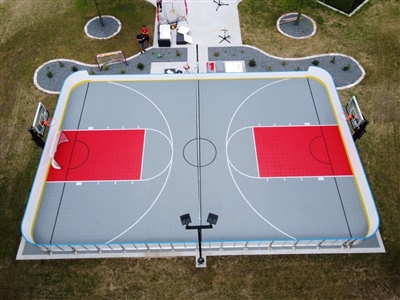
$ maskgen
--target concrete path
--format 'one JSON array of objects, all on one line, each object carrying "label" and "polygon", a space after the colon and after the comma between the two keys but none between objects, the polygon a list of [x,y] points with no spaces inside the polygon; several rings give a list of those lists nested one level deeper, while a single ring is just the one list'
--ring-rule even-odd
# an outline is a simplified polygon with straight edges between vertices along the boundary
[{"label": "concrete path", "polygon": [[[220,2],[228,5],[219,6],[213,0],[187,0],[188,12],[186,19],[187,22],[183,21],[179,22],[177,28],[184,26],[191,28],[189,34],[193,39],[193,44],[181,45],[176,45],[176,29],[171,32],[171,48],[177,48],[188,47],[188,63],[191,68],[191,72],[206,72],[206,63],[208,60],[208,47],[217,46],[238,46],[242,45],[238,8],[238,5],[242,0],[225,0]],[[158,48],[158,34],[156,29],[158,28],[158,22],[156,17],[155,23],[154,42],[154,48]],[[175,0],[174,4],[184,8],[183,0]],[[224,36],[224,29],[228,30],[225,35],[229,35],[228,41],[222,40],[221,36]],[[167,6],[169,1],[164,1],[164,10]],[[164,22],[161,13],[160,23]],[[148,1],[155,5],[155,0]],[[197,54],[198,56],[198,65],[197,62]]]}]

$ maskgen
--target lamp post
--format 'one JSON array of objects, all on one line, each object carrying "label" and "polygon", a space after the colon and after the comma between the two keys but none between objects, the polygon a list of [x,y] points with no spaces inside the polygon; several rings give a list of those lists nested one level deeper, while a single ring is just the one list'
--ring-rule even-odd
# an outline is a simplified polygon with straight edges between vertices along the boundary
[{"label": "lamp post", "polygon": [[185,226],[186,231],[187,230],[197,230],[198,234],[199,257],[197,260],[197,264],[199,266],[203,265],[205,261],[202,255],[202,229],[209,229],[213,228],[213,225],[216,225],[219,216],[212,213],[209,213],[207,220],[208,225],[189,225],[192,221],[189,213],[186,214],[180,216],[180,217],[182,225]]}]

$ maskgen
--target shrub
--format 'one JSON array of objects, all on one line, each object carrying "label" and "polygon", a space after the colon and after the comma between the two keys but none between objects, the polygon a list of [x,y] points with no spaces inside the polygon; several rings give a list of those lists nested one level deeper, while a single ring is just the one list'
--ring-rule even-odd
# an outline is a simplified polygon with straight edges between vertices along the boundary
[{"label": "shrub", "polygon": [[343,71],[348,71],[351,67],[350,63],[349,65],[348,63],[347,65],[343,67]]},{"label": "shrub", "polygon": [[273,68],[270,64],[267,68],[267,71],[272,71],[273,69]]},{"label": "shrub", "polygon": [[145,69],[144,68],[144,64],[140,62],[137,64],[137,68],[141,70]]},{"label": "shrub", "polygon": [[286,60],[283,60],[282,62],[282,66],[285,66],[287,64]]},{"label": "shrub", "polygon": [[334,57],[330,60],[330,64],[331,63],[335,64],[336,60],[336,57]]},{"label": "shrub", "polygon": [[125,74],[126,73],[125,69],[121,69],[120,72],[120,74]]},{"label": "shrub", "polygon": [[180,57],[181,55],[181,54],[177,49],[176,51],[176,57]]},{"label": "shrub", "polygon": [[295,71],[300,71],[300,67],[298,65],[295,69]]},{"label": "shrub", "polygon": [[48,70],[46,75],[47,75],[48,78],[52,78],[53,77],[53,73],[49,70]]},{"label": "shrub", "polygon": [[89,75],[95,75],[96,74],[95,71],[91,70],[89,71]]},{"label": "shrub", "polygon": [[72,71],[74,72],[78,71],[78,70],[77,66],[73,65],[71,68]]},{"label": "shrub", "polygon": [[106,70],[105,71],[109,70],[109,66],[106,64],[102,66],[102,70]]},{"label": "shrub", "polygon": [[58,61],[59,66],[60,68],[64,67],[64,63],[60,61]]},{"label": "shrub", "polygon": [[218,57],[220,53],[217,51],[215,53],[214,51],[214,56],[217,57]]},{"label": "shrub", "polygon": [[319,65],[319,61],[317,60],[313,60],[312,63],[314,66],[318,66]]},{"label": "shrub", "polygon": [[256,61],[254,59],[250,59],[248,64],[249,64],[250,67],[252,67],[256,66]]}]

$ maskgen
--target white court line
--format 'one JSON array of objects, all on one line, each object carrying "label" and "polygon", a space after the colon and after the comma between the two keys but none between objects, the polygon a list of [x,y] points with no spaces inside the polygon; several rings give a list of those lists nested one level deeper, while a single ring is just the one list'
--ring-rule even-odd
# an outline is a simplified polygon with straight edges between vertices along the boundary
[{"label": "white court line", "polygon": [[173,140],[171,130],[168,122],[166,118],[158,106],[146,96],[140,92],[136,90],[125,85],[114,82],[110,82],[108,83],[112,84],[125,88],[134,92],[142,96],[143,97],[153,105],[159,112],[163,118],[165,122],[168,129],[169,134],[172,147],[172,153],[171,160],[169,166],[167,177],[160,191],[155,199],[148,209],[143,213],[143,215],[127,228],[119,234],[117,235],[113,238],[106,242],[106,244],[110,243],[117,239],[123,235],[131,229],[142,220],[153,207],[156,203],[160,197],[162,193],[165,188],[170,176],[172,167],[174,153],[173,152]]},{"label": "white court line", "polygon": [[140,180],[142,180],[143,172],[144,155],[145,151],[146,145],[147,130],[146,129],[144,133],[143,144],[142,154],[141,161],[141,165]]},{"label": "white court line", "polygon": [[[158,130],[149,128],[146,128],[146,132],[147,130],[156,132],[165,137],[169,143],[171,148],[171,156],[169,162],[165,168],[158,174],[152,177],[151,177],[144,179],[142,177],[140,181],[149,181],[162,175],[167,169],[171,164],[172,166],[173,154],[173,145],[171,140],[162,132]],[[143,156],[144,154],[144,149],[143,151]],[[143,162],[143,157],[142,160]],[[143,168],[142,169],[143,171]]]},{"label": "white court line", "polygon": [[[255,139],[254,126],[252,128],[252,135],[253,141],[254,153],[256,160],[256,165],[258,177],[261,177],[260,174],[258,158],[257,151],[256,143]],[[233,133],[230,139],[229,138],[228,145],[230,140],[236,133],[235,131],[234,135]],[[234,167],[233,164],[232,167]],[[231,162],[230,159],[229,161]]]},{"label": "white court line", "polygon": [[[245,177],[252,179],[262,180],[269,179],[283,179],[288,178],[292,179],[301,178],[299,179],[306,178],[318,178],[322,176],[305,176],[307,175],[299,176],[291,176],[261,177],[259,171],[257,157],[255,141],[254,134],[254,130],[252,130],[254,143],[255,155],[257,163],[257,173],[259,176],[252,176],[244,173],[237,168],[231,161],[227,150],[226,155],[227,159],[230,164],[235,171]],[[258,128],[272,128],[281,127],[279,128],[286,127],[308,127],[306,128],[313,127],[327,127],[338,126],[337,124],[335,125],[301,125],[283,126],[285,125],[279,126],[249,126],[243,127],[239,129],[232,133],[227,142],[227,147],[228,149],[231,140],[236,134],[244,130]],[[324,175],[323,178],[337,178],[354,177],[354,175]]]},{"label": "white court line", "polygon": [[235,117],[240,108],[243,106],[246,101],[250,99],[253,95],[257,93],[261,90],[277,83],[278,83],[289,80],[288,78],[285,78],[268,84],[258,89],[249,95],[238,107],[234,113],[229,123],[226,135],[225,150],[225,152],[227,160],[228,170],[229,168],[230,175],[237,189],[241,195],[242,197],[248,205],[261,219],[273,228],[284,235],[294,240],[296,240],[296,238],[292,236],[280,229],[265,218],[252,206],[243,193],[239,187],[233,175],[230,160],[229,162],[228,151],[228,142],[230,139],[229,134],[230,128]]},{"label": "white court line", "polygon": [[239,187],[232,173],[232,168],[231,170],[230,165],[228,161],[228,168],[232,179],[235,185],[242,197],[252,210],[264,221],[273,228],[284,235],[294,240],[296,240],[296,238],[292,236],[280,229],[265,218],[253,207],[244,195],[240,188]]},{"label": "white court line", "polygon": [[[151,177],[144,179],[142,177],[142,173],[139,180],[132,179],[122,180],[94,180],[64,181],[47,181],[47,183],[74,183],[81,182],[79,183],[94,182],[130,182],[143,182],[152,180],[162,175],[168,168],[172,163],[173,155],[173,148],[172,141],[168,138],[166,134],[158,130],[151,128],[125,128],[121,129],[94,129],[64,130],[62,130],[66,132],[77,131],[106,131],[133,130],[140,130],[149,131],[153,131],[160,134],[161,135],[167,140],[171,148],[171,157],[168,163],[164,169],[159,173]],[[144,153],[145,149],[143,147],[143,155],[145,154]],[[142,155],[142,163],[143,161],[143,157]],[[143,170],[143,166],[141,171],[142,172]]]}]

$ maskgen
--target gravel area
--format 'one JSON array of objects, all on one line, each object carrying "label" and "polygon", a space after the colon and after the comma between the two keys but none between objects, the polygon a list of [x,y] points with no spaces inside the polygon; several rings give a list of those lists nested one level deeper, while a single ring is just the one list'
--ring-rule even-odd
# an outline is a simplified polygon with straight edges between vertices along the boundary
[{"label": "gravel area", "polygon": [[[357,62],[353,58],[338,54],[316,55],[316,56],[299,59],[289,58],[285,59],[271,56],[257,49],[247,46],[241,46],[237,47],[212,47],[208,48],[208,61],[233,61],[242,60],[246,62],[246,72],[271,72],[294,71],[306,71],[309,66],[318,66],[328,71],[332,76],[336,86],[340,88],[357,83],[363,77],[364,72]],[[74,65],[79,70],[86,70],[93,75],[120,74],[149,74],[151,69],[151,62],[187,62],[187,48],[148,48],[144,54],[134,56],[127,59],[128,65],[121,63],[109,65],[109,70],[99,71],[97,65],[89,65],[74,61],[63,59],[49,61],[38,68],[35,74],[35,80],[37,84],[41,89],[54,92],[59,92],[66,78],[73,73],[72,68]],[[256,66],[250,66],[249,63],[252,58],[255,62]],[[138,69],[138,63],[142,63],[144,66],[143,70]],[[351,66],[347,71],[342,69],[347,66]],[[52,77],[47,76],[51,73]]]},{"label": "gravel area", "polygon": [[[148,48],[145,53],[134,56],[127,59],[128,65],[123,62],[109,65],[109,69],[107,70],[100,71],[97,64],[90,65],[75,61],[64,59],[52,60],[44,64],[38,68],[35,74],[36,82],[42,89],[54,92],[59,92],[66,78],[73,73],[72,68],[74,65],[79,70],[85,70],[89,72],[89,74],[96,75],[119,74],[149,74],[151,69],[151,62],[187,62],[187,48]],[[139,62],[145,65],[141,71],[138,67]],[[52,77],[46,76],[51,72]]]},{"label": "gravel area", "polygon": [[315,29],[315,25],[310,18],[304,15],[303,14],[298,25],[295,25],[295,21],[290,22],[281,24],[281,22],[286,20],[288,19],[297,18],[297,13],[292,13],[284,16],[280,18],[280,23],[278,25],[281,32],[291,37],[296,38],[301,38],[310,37],[313,33]]},{"label": "gravel area", "polygon": [[105,27],[101,26],[100,18],[98,17],[94,18],[89,21],[88,22],[85,27],[85,31],[89,37],[101,39],[105,39],[110,38],[114,36],[119,32],[121,28],[121,24],[119,20],[118,21],[115,17],[109,16],[102,16],[103,24],[104,22],[104,26]]},{"label": "gravel area", "polygon": [[[317,67],[323,68],[331,74],[337,87],[344,87],[357,82],[363,75],[363,71],[355,60],[349,57],[339,54],[316,55],[316,56],[299,59],[288,58],[284,59],[270,56],[254,48],[243,46],[238,47],[208,47],[208,53],[209,61],[215,61],[219,60],[226,61],[237,61],[243,60],[246,64],[246,72],[270,72],[293,71],[306,71],[309,66],[315,66],[312,62],[318,63]],[[256,65],[252,67],[249,65],[250,59],[254,59]],[[342,69],[346,66],[351,66],[346,72]]]}]

